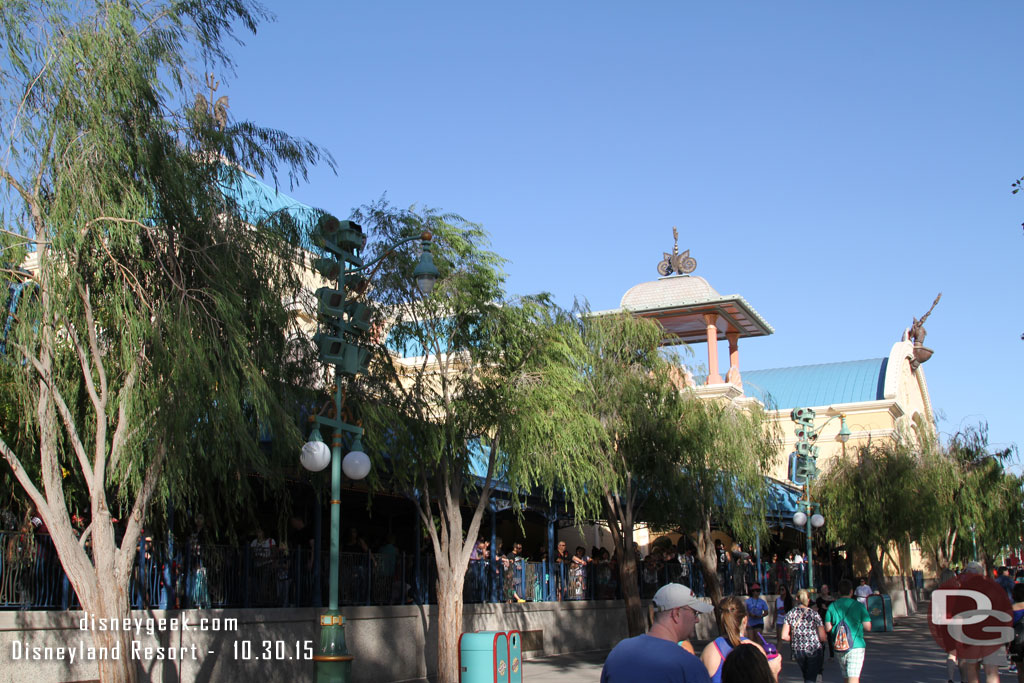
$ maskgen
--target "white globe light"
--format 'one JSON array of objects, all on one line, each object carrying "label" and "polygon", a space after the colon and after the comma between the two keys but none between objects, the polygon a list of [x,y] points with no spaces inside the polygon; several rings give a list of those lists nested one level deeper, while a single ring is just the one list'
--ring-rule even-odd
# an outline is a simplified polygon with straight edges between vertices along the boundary
[{"label": "white globe light", "polygon": [[797,511],[793,516],[793,521],[796,526],[799,527],[806,525],[807,519],[807,515],[801,511]]},{"label": "white globe light", "polygon": [[368,475],[371,468],[371,463],[367,454],[358,450],[353,450],[346,455],[342,462],[342,468],[345,474],[349,479],[356,480],[360,480],[364,478]]},{"label": "white globe light", "polygon": [[303,467],[312,472],[319,472],[326,468],[330,461],[331,456],[329,447],[324,442],[317,440],[313,440],[306,443],[301,450],[300,461]]},{"label": "white globe light", "polygon": [[824,525],[825,521],[824,517],[817,513],[811,516],[811,525],[815,528],[819,528]]}]

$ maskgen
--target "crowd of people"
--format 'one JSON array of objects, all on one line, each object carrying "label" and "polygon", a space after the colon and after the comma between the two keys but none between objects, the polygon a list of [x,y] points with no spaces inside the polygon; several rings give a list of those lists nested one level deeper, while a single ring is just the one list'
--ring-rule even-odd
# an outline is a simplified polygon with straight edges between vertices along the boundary
[{"label": "crowd of people", "polygon": [[[668,584],[659,589],[652,600],[653,623],[648,633],[621,641],[607,657],[601,676],[602,683],[617,683],[640,680],[676,681],[683,683],[775,683],[782,668],[782,656],[777,645],[766,640],[763,634],[763,618],[767,613],[767,604],[760,596],[760,585],[750,585],[750,597],[744,600],[736,596],[725,597],[718,604],[719,636],[706,645],[698,657],[690,641],[701,615],[712,613],[712,605],[698,598],[688,586]],[[779,643],[790,642],[790,655],[798,665],[805,683],[814,683],[823,669],[826,644],[839,660],[840,668],[847,683],[858,683],[866,646],[864,635],[872,626],[865,606],[855,599],[852,583],[844,578],[839,585],[839,599],[831,600],[827,592],[812,604],[810,593],[801,588],[793,599],[786,593],[780,606],[784,610],[777,631]]]},{"label": "crowd of people", "polygon": [[[755,582],[747,587],[749,596],[744,600],[734,595],[723,598],[717,606],[719,635],[698,654],[690,640],[702,615],[712,612],[712,605],[699,599],[688,586],[673,583],[660,587],[652,601],[652,626],[646,634],[621,641],[607,657],[601,676],[602,683],[642,680],[676,681],[683,683],[776,683],[782,664],[781,645],[789,643],[789,657],[795,662],[805,683],[813,683],[823,674],[826,655],[837,662],[841,676],[846,683],[859,683],[867,652],[866,634],[873,627],[866,603],[873,592],[865,577],[854,583],[846,578],[839,581],[835,596],[825,584],[815,596],[802,587],[792,594],[783,582],[774,601],[776,644],[764,639],[765,617],[770,614],[768,601],[761,597],[761,586]],[[990,578],[1005,590],[1012,609],[1013,636],[997,649],[978,659],[958,659],[955,651],[947,653],[948,683],[999,683],[999,666],[1009,661],[1019,683],[1024,683],[1024,568],[1012,574],[1008,566],[997,568]],[[940,577],[941,585],[950,585],[973,575],[984,575],[983,565],[971,561],[960,576],[950,569]]]},{"label": "crowd of people", "polygon": [[[526,554],[521,541],[513,542],[507,552],[499,536],[493,550],[490,541],[480,536],[471,552],[465,591],[468,600],[487,590],[492,554],[495,568],[495,585],[500,587],[502,600],[509,602],[522,602],[542,599],[547,577],[543,576],[548,558],[548,551],[542,545],[531,557]],[[577,546],[570,555],[566,541],[558,541],[550,568],[554,572],[555,600],[610,599],[617,597],[618,577],[618,563],[605,548],[594,548],[590,555],[583,546]]]}]

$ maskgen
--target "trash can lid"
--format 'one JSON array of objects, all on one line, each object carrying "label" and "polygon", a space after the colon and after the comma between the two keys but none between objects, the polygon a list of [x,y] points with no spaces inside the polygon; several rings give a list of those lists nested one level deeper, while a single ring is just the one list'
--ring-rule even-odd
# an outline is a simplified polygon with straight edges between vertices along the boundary
[{"label": "trash can lid", "polygon": [[483,631],[474,633],[470,632],[464,633],[460,636],[460,649],[463,651],[485,651],[492,652],[495,648],[499,648],[503,650],[507,648],[507,636],[505,632],[497,631]]}]

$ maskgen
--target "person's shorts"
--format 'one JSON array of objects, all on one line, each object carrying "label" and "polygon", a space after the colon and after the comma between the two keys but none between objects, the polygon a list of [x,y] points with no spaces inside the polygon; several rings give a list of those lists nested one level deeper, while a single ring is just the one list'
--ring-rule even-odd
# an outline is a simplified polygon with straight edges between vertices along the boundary
[{"label": "person's shorts", "polygon": [[981,659],[960,659],[959,662],[964,664],[971,663],[975,663],[980,661],[983,666],[1000,666],[1005,663],[1005,649],[1001,647],[1000,648]]},{"label": "person's shorts", "polygon": [[794,653],[794,657],[801,671],[803,681],[815,681],[822,672],[824,663],[824,648],[820,648],[812,653]]},{"label": "person's shorts", "polygon": [[866,648],[854,648],[844,652],[837,652],[836,655],[840,668],[845,678],[859,678],[863,665],[865,657]]}]

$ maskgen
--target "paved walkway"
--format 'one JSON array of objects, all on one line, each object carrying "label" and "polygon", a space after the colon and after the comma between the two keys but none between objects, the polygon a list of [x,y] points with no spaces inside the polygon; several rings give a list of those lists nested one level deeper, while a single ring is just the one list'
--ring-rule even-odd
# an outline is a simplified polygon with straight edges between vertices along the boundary
[{"label": "paved walkway", "polygon": [[[946,680],[945,656],[932,638],[928,630],[925,611],[929,603],[923,603],[921,612],[913,616],[897,620],[894,632],[867,633],[868,648],[861,683],[940,683]],[[593,683],[599,681],[601,670],[607,651],[548,657],[524,662],[524,681],[528,683]],[[796,663],[785,661],[780,679],[784,683],[795,683],[803,680]],[[837,663],[826,660],[824,674],[820,680],[824,683],[842,683]],[[1002,683],[1016,683],[1017,677],[1004,666],[1000,671]],[[782,652],[788,652],[788,646],[783,644]]]}]

